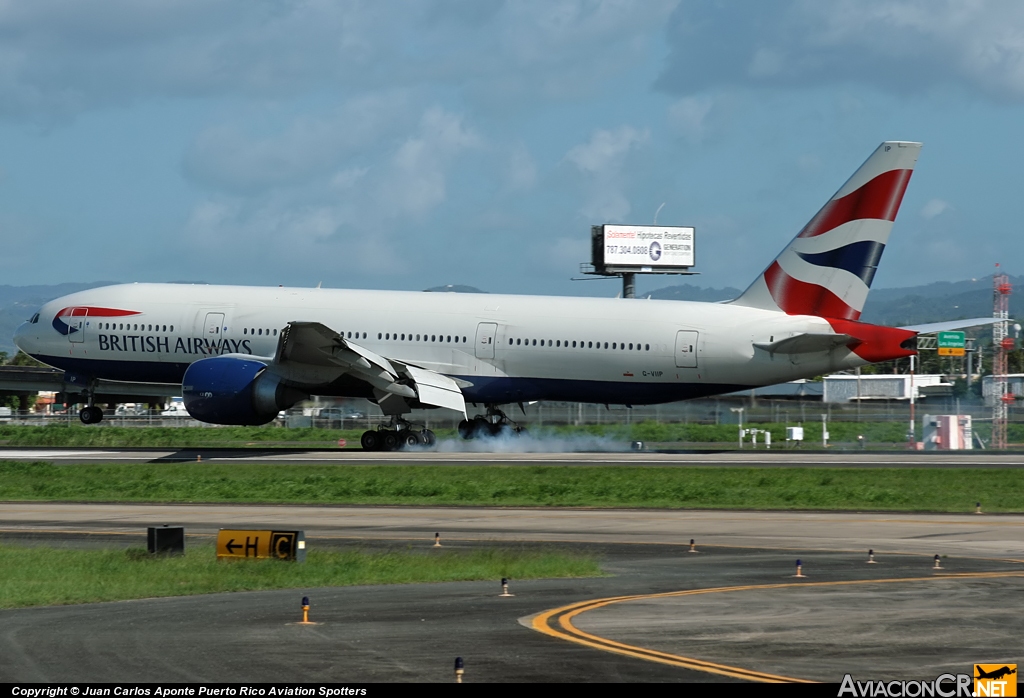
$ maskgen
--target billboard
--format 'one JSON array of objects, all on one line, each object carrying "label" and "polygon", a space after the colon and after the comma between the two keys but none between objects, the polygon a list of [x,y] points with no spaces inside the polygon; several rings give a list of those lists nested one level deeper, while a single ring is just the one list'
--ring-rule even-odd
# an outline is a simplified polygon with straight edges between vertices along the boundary
[{"label": "billboard", "polygon": [[668,271],[692,267],[696,261],[694,248],[695,232],[694,227],[618,225],[603,225],[592,227],[592,262],[596,271]]}]

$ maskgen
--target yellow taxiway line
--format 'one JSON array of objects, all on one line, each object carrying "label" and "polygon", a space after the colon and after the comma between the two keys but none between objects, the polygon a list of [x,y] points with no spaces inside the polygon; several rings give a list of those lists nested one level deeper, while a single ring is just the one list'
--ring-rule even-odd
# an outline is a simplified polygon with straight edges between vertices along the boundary
[{"label": "yellow taxiway line", "polygon": [[572,622],[575,617],[586,612],[614,604],[635,601],[705,594],[800,587],[820,587],[933,581],[937,579],[982,579],[1024,576],[1023,572],[982,572],[976,573],[940,574],[924,577],[813,582],[795,582],[710,588],[604,598],[580,602],[542,612],[534,617],[531,624],[534,629],[546,635],[601,650],[654,662],[751,681],[775,683],[814,683],[809,680],[766,673],[626,644],[585,632],[574,626]]}]

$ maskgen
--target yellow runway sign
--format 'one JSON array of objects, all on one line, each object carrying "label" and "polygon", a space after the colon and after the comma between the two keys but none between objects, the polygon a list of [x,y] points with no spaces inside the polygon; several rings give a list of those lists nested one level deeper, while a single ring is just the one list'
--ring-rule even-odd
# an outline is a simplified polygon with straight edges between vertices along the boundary
[{"label": "yellow runway sign", "polygon": [[252,559],[271,559],[290,560],[302,562],[305,560],[305,544],[304,531],[239,530],[231,529],[220,529],[217,539],[217,558]]}]

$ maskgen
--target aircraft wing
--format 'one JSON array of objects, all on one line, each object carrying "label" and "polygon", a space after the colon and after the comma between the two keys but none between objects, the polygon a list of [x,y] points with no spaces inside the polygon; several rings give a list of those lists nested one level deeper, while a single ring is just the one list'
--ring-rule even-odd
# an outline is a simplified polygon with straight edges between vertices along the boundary
[{"label": "aircraft wing", "polygon": [[796,335],[768,343],[755,342],[753,346],[773,354],[796,354],[829,351],[837,347],[847,345],[857,340],[847,334],[815,333],[801,333]]},{"label": "aircraft wing", "polygon": [[329,383],[346,374],[371,385],[384,413],[390,413],[387,405],[400,401],[450,409],[466,414],[465,401],[458,383],[448,376],[401,361],[391,360],[355,343],[323,324],[314,322],[291,322],[281,333],[273,364],[274,370],[285,379],[307,386]]},{"label": "aircraft wing", "polygon": [[969,319],[932,323],[910,326],[900,327],[899,329],[909,330],[921,334],[933,334],[942,331],[951,331],[966,328],[993,324],[1003,321],[1002,319],[989,317],[982,317]]}]

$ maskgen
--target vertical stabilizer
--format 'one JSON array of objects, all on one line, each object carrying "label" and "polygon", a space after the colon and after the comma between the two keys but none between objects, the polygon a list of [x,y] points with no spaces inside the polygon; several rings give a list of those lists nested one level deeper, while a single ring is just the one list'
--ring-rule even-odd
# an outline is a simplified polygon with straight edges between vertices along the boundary
[{"label": "vertical stabilizer", "polygon": [[733,304],[800,314],[851,320],[858,319],[863,309],[869,289],[921,148],[921,143],[888,141],[881,144],[867,160],[810,221],[769,266]]}]

